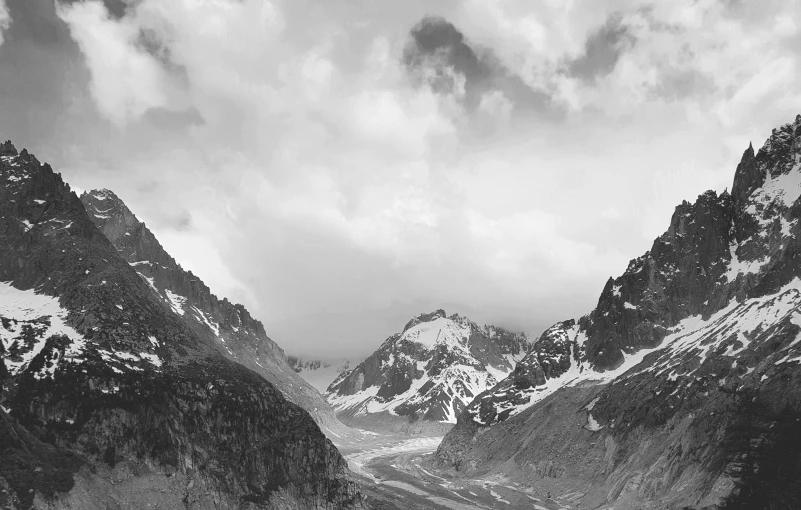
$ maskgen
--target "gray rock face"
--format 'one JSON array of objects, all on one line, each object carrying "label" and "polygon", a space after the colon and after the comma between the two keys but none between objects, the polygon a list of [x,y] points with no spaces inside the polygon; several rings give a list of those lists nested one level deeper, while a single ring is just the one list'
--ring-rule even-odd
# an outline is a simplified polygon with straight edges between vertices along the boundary
[{"label": "gray rock face", "polygon": [[[731,508],[790,508],[779,501],[801,501],[797,485],[786,478],[800,475],[801,444],[792,440],[794,423],[801,418],[801,394],[796,383],[801,375],[801,233],[801,115],[794,122],[778,128],[756,155],[750,146],[737,168],[731,194],[706,192],[693,204],[685,202],[676,208],[667,231],[655,241],[650,251],[631,261],[624,275],[607,281],[595,309],[580,319],[557,324],[545,332],[509,377],[473,401],[437,451],[438,462],[468,472],[493,469],[523,477],[527,472],[549,490],[577,489],[586,496],[583,505],[613,505],[617,508],[643,508],[658,502],[668,508],[695,508],[724,503]],[[568,453],[566,441],[588,454]],[[787,443],[788,448],[778,453],[776,444]],[[757,506],[736,506],[746,500]]]},{"label": "gray rock face", "polygon": [[326,395],[337,411],[337,415],[347,423],[415,433],[426,432],[439,432],[446,430],[474,397],[508,374],[527,350],[529,344],[525,335],[511,333],[492,326],[481,327],[466,318],[455,315],[448,317],[442,309],[416,317],[407,323],[402,332],[390,336],[377,351],[353,369],[344,373],[329,386]]},{"label": "gray rock face", "polygon": [[208,338],[221,354],[257,372],[281,390],[288,399],[306,409],[322,426],[335,427],[337,422],[332,409],[321,395],[291,368],[282,349],[268,337],[261,322],[253,318],[242,305],[230,303],[226,298],[218,299],[202,281],[190,271],[185,271],[164,249],[152,233],[112,191],[103,189],[83,193],[80,198],[93,222],[115,247],[119,253],[149,285],[152,291],[201,336]]},{"label": "gray rock face", "polygon": [[0,483],[2,504],[27,509],[36,501],[38,507],[87,508],[110,495],[112,480],[103,476],[118,465],[128,466],[126,484],[153,479],[136,491],[118,494],[130,508],[143,508],[160,497],[175,477],[185,483],[179,499],[198,508],[361,508],[357,487],[349,478],[346,463],[307,412],[287,400],[273,385],[251,370],[219,354],[219,341],[198,331],[164,302],[96,227],[79,199],[52,169],[7,143],[0,145],[0,361]]}]

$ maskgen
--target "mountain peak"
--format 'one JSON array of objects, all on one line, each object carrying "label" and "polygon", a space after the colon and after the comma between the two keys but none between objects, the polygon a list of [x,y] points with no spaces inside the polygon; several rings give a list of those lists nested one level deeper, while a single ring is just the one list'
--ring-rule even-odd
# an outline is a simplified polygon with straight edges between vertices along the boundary
[{"label": "mountain peak", "polygon": [[512,333],[493,326],[480,327],[468,319],[456,314],[448,317],[443,309],[439,309],[432,312],[420,314],[407,323],[402,333],[392,335],[369,357],[353,369],[344,373],[328,387],[326,396],[341,419],[362,426],[408,432],[441,432],[455,422],[461,412],[475,396],[492,387],[514,369],[517,361],[524,356],[530,346],[526,335]]},{"label": "mountain peak", "polygon": [[762,175],[756,163],[756,157],[754,152],[753,145],[749,142],[749,147],[744,152],[736,169],[731,194],[736,204],[742,204],[752,192],[764,182],[764,175]]},{"label": "mountain peak", "polygon": [[110,200],[122,202],[116,194],[112,191],[106,188],[99,189],[94,189],[89,191],[85,191],[80,197],[82,200],[86,197],[90,197],[96,200],[102,201],[111,199]]},{"label": "mountain peak", "polygon": [[15,156],[18,154],[16,149],[10,140],[7,141],[0,144],[0,156]]},{"label": "mountain peak", "polygon": [[421,323],[426,322],[430,322],[440,318],[447,318],[446,312],[442,309],[438,309],[428,313],[422,313],[418,315],[409,321],[404,327],[403,332],[405,332],[411,328]]}]

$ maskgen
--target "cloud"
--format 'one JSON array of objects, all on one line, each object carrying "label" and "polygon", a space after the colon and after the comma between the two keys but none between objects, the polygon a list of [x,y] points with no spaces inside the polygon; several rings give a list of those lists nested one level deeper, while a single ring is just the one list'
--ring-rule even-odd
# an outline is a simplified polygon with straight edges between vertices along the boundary
[{"label": "cloud", "polygon": [[0,0],[0,46],[3,42],[3,32],[8,29],[11,23],[11,17],[7,7],[4,0]]},{"label": "cloud", "polygon": [[416,313],[440,307],[536,334],[557,320],[580,315],[592,308],[606,279],[623,271],[629,259],[640,255],[666,227],[674,206],[707,190],[729,187],[737,159],[750,140],[756,142],[800,111],[798,1],[743,2],[624,0],[619,2],[429,1],[369,4],[288,0],[88,2],[62,4],[45,31],[35,29],[50,2],[13,0],[10,11],[15,21],[0,52],[0,79],[15,100],[0,102],[0,131],[23,137],[29,146],[81,188],[111,187],[153,228],[168,250],[219,294],[244,303],[264,321],[268,332],[292,353],[365,355]]},{"label": "cloud", "polygon": [[577,77],[585,81],[592,81],[598,77],[609,74],[614,68],[622,52],[635,43],[627,33],[627,29],[619,16],[613,16],[600,28],[595,32],[590,34],[585,43],[584,53],[579,57],[569,62],[567,66],[569,75]]},{"label": "cloud", "polygon": [[502,64],[491,49],[471,44],[453,24],[441,17],[426,16],[409,31],[409,39],[404,48],[402,59],[410,75],[418,85],[424,84],[436,92],[453,97],[471,112],[480,109],[487,115],[496,112],[495,106],[501,106],[501,117],[508,117],[512,111],[533,109],[543,114],[551,108],[550,98],[542,91],[531,88]]},{"label": "cloud", "polygon": [[89,69],[92,75],[91,90],[98,107],[116,126],[123,127],[133,119],[140,117],[153,108],[164,108],[172,105],[181,92],[158,56],[158,44],[149,31],[145,30],[133,20],[123,17],[117,19],[111,16],[105,5],[99,1],[88,1],[69,5],[57,4],[57,14],[70,28],[71,34],[85,55]]}]

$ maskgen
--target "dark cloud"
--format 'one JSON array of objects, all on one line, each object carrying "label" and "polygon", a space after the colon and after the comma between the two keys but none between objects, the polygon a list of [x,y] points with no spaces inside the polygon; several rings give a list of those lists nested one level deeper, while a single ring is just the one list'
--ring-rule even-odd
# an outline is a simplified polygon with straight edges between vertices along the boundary
[{"label": "dark cloud", "polygon": [[[404,64],[420,78],[428,78],[433,88],[440,92],[451,92],[455,86],[454,78],[450,71],[463,76],[466,80],[465,87],[469,98],[474,100],[472,92],[484,88],[491,78],[498,70],[493,68],[490,62],[482,60],[465,41],[462,33],[452,24],[443,18],[431,17],[422,19],[411,31],[409,43],[404,50],[403,58]],[[433,71],[433,76],[424,76],[425,71]]]},{"label": "dark cloud", "polygon": [[518,76],[512,73],[501,63],[492,50],[472,45],[454,25],[442,17],[425,17],[410,30],[408,42],[403,53],[403,62],[412,78],[420,84],[427,83],[434,91],[445,94],[458,93],[463,79],[464,93],[462,100],[469,111],[478,107],[485,93],[495,91],[503,93],[506,98],[513,102],[517,111],[533,110],[542,113],[552,111],[550,96],[544,92],[532,89]]},{"label": "dark cloud", "polygon": [[161,64],[163,68],[179,81],[185,87],[189,85],[189,79],[185,67],[176,63],[173,59],[171,50],[168,45],[155,30],[149,29],[141,29],[138,34],[135,45],[139,50],[149,54],[153,57]]},{"label": "dark cloud", "polygon": [[568,73],[585,81],[591,82],[612,72],[615,67],[620,56],[625,49],[634,44],[634,39],[618,16],[613,16],[597,31],[589,35],[585,43],[584,54],[567,64]]},{"label": "dark cloud", "polygon": [[128,6],[126,2],[122,0],[103,0],[103,2],[111,16],[118,18],[124,17]]},{"label": "dark cloud", "polygon": [[81,127],[94,110],[88,94],[89,75],[79,49],[70,36],[67,26],[57,17],[54,2],[50,0],[7,0],[7,6],[13,21],[4,35],[5,42],[0,47],[0,131],[20,145],[37,148],[37,152],[45,159],[49,159],[69,145],[84,131]]},{"label": "dark cloud", "polygon": [[[133,4],[133,1],[127,2],[124,0],[102,0],[102,2],[111,17],[117,19],[122,18],[126,13],[129,3]],[[55,2],[67,5],[83,2],[87,0],[55,0]],[[52,0],[50,4],[54,3]]]}]

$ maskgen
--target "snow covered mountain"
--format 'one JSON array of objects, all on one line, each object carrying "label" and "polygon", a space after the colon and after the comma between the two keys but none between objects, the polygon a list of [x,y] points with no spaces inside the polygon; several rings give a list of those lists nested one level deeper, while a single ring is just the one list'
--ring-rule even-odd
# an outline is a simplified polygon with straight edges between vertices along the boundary
[{"label": "snow covered mountain", "polygon": [[77,196],[50,167],[8,142],[0,144],[0,377],[0,508],[41,508],[91,508],[113,500],[132,508],[242,508],[253,503],[262,508],[362,508],[361,499],[343,458],[306,411],[288,400],[261,376],[220,354],[220,340],[202,333],[183,315],[175,312],[96,227]]},{"label": "snow covered mountain", "polygon": [[401,332],[390,336],[371,356],[351,370],[343,373],[328,388],[326,396],[337,412],[337,416],[346,423],[380,429],[401,430],[407,432],[440,432],[449,428],[472,399],[508,375],[526,352],[529,346],[526,335],[510,333],[494,326],[479,326],[468,319],[455,314],[448,318],[442,309],[431,313],[419,315],[410,321]]},{"label": "snow covered mountain", "polygon": [[289,364],[297,374],[323,395],[331,383],[339,377],[342,373],[350,370],[350,366],[354,364],[353,360],[343,359],[308,360],[292,355],[286,357]]},{"label": "snow covered mountain", "polygon": [[308,411],[324,426],[336,428],[337,422],[331,408],[316,389],[311,386],[290,367],[283,350],[267,336],[262,324],[251,316],[243,305],[230,303],[226,298],[218,299],[199,277],[181,267],[164,249],[153,234],[111,190],[101,189],[83,193],[80,198],[92,220],[149,287],[174,313],[190,325],[197,334],[209,339],[223,355],[255,371],[279,388],[286,397]]},{"label": "snow covered mountain", "polygon": [[662,508],[796,508],[801,506],[801,425],[801,199],[801,115],[775,131],[756,155],[749,146],[736,170],[731,193],[706,192],[693,204],[685,202],[676,208],[667,231],[654,242],[650,251],[631,261],[623,276],[607,281],[595,309],[579,319],[560,322],[547,330],[510,376],[474,400],[436,452],[439,464],[463,473],[491,469],[513,481],[536,479],[538,488],[570,495],[584,507],[642,508],[657,504]]}]

